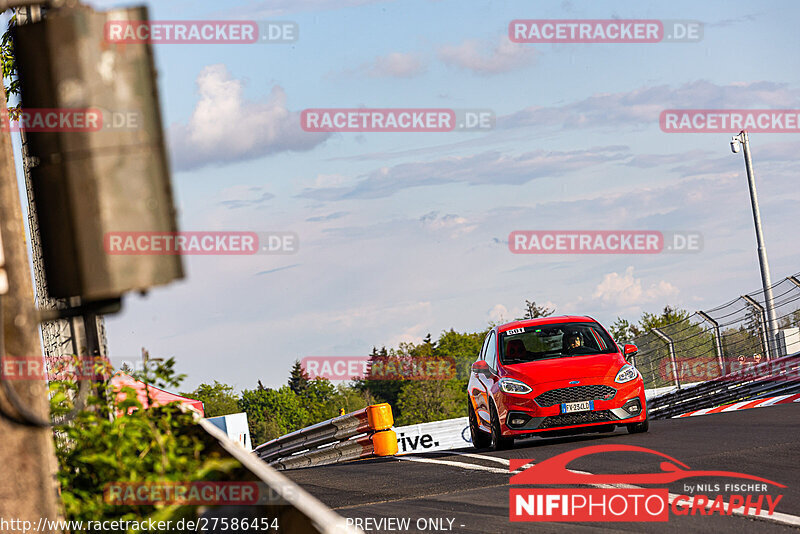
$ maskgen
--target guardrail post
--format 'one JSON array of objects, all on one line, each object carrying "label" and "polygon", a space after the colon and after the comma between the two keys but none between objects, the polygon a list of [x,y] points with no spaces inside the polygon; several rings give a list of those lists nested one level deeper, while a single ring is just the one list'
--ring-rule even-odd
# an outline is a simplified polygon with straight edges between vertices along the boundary
[{"label": "guardrail post", "polygon": [[747,295],[743,295],[741,298],[745,300],[746,302],[760,313],[761,319],[761,328],[762,348],[767,361],[771,359],[770,349],[771,343],[769,343],[767,328],[767,320],[766,309],[751,297]]},{"label": "guardrail post", "polygon": [[680,377],[679,376],[674,346],[674,341],[660,330],[657,328],[652,328],[651,331],[663,340],[667,342],[670,358],[671,364],[673,371],[677,388],[681,389]]},{"label": "guardrail post", "polygon": [[725,369],[722,345],[719,323],[703,311],[698,311],[697,314],[712,325],[714,333],[714,337],[716,345],[716,352],[720,369],[720,374],[722,375],[726,374]]},{"label": "guardrail post", "polygon": [[398,451],[397,437],[395,432],[391,429],[394,423],[391,406],[387,403],[372,405],[367,407],[367,412],[369,427],[374,432],[371,437],[373,445],[374,454],[378,456],[390,456],[395,455]]}]

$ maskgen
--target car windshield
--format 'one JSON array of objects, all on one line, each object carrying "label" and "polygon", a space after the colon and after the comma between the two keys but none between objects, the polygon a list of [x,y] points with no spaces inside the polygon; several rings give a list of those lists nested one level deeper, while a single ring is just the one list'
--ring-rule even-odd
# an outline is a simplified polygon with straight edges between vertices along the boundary
[{"label": "car windshield", "polygon": [[616,345],[601,326],[596,323],[569,322],[533,326],[511,329],[500,334],[500,359],[503,364],[526,362],[584,355],[612,353],[616,351]]}]

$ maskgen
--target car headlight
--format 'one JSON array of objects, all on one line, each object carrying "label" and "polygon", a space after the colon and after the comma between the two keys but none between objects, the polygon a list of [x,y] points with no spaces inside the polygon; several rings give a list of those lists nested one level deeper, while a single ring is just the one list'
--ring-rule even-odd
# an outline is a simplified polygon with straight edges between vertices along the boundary
[{"label": "car headlight", "polygon": [[531,392],[533,389],[523,382],[515,379],[509,378],[502,378],[499,383],[500,388],[503,392],[511,394],[526,394]]},{"label": "car headlight", "polygon": [[633,365],[629,364],[624,364],[620,369],[615,378],[615,383],[624,383],[628,382],[637,378],[639,374],[637,370]]}]

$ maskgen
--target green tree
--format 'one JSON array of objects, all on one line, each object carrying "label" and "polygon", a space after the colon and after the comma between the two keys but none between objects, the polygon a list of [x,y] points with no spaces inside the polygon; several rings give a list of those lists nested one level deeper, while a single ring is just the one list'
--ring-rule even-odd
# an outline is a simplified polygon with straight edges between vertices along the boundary
[{"label": "green tree", "polygon": [[738,356],[743,355],[749,358],[752,354],[763,351],[762,341],[761,336],[757,333],[755,334],[742,325],[738,328],[726,328],[721,331],[721,335],[725,359],[730,362],[736,361]]},{"label": "green tree", "polygon": [[305,425],[314,424],[338,415],[339,408],[336,404],[337,390],[327,378],[316,378],[309,381],[306,387],[299,396],[302,403],[306,408],[308,412],[308,418]]},{"label": "green tree", "polygon": [[[0,54],[2,57],[2,71],[6,98],[9,104],[7,111],[10,118],[17,119],[20,110],[19,106],[11,106],[10,103],[13,95],[18,95],[20,91],[20,84],[17,75],[17,70],[14,52],[14,42],[11,36],[11,30],[16,24],[16,14],[13,14],[9,20],[7,28],[0,41]],[[5,85],[6,80],[10,83]]]},{"label": "green tree", "polygon": [[[692,382],[703,381],[718,375],[719,371],[714,338],[711,332],[705,329],[700,323],[691,321],[689,311],[667,305],[659,314],[644,312],[636,325],[628,325],[627,335],[638,332],[637,337],[614,336],[617,341],[629,341],[635,343],[639,349],[635,361],[647,387],[656,387],[674,385],[676,380],[667,343],[653,332],[654,327],[673,340],[679,381],[684,384]],[[619,319],[615,323],[625,335],[624,320]]]},{"label": "green tree", "polygon": [[267,441],[303,427],[309,419],[309,412],[298,397],[287,385],[278,389],[264,388],[266,389],[243,390],[240,399],[240,408],[247,413],[253,444],[260,444]]},{"label": "green tree", "polygon": [[622,343],[629,341],[643,333],[641,329],[635,324],[631,324],[628,320],[619,317],[610,325],[609,332],[615,341]]},{"label": "green tree", "polygon": [[544,306],[537,305],[535,301],[530,301],[526,299],[525,302],[525,312],[522,318],[518,318],[517,320],[522,320],[538,318],[551,316],[555,311],[554,309],[550,309]]},{"label": "green tree", "polygon": [[428,335],[420,344],[402,343],[395,349],[373,349],[370,360],[379,365],[388,359],[401,360],[419,368],[446,370],[454,376],[436,377],[425,380],[382,380],[368,376],[354,384],[356,391],[372,395],[377,401],[387,402],[392,406],[395,418],[400,424],[409,424],[450,418],[465,415],[464,393],[466,389],[469,369],[479,353],[486,332],[463,333],[452,330],[442,332],[435,342]]},{"label": "green tree", "polygon": [[652,314],[645,311],[640,319],[638,326],[641,331],[648,331],[654,328],[659,328],[686,320],[690,315],[688,311],[667,305],[660,314]]},{"label": "green tree", "polygon": [[215,380],[213,385],[205,384],[199,385],[194,391],[180,394],[190,398],[202,401],[205,415],[205,417],[213,417],[240,412],[239,402],[239,398],[234,392],[233,387],[219,382]]},{"label": "green tree", "polygon": [[309,379],[308,375],[302,366],[299,360],[296,360],[290,373],[288,384],[292,391],[301,396],[308,386]]},{"label": "green tree", "polygon": [[800,326],[800,309],[792,311],[793,312],[782,317],[779,322],[779,328],[788,328],[793,327]]},{"label": "green tree", "polygon": [[379,350],[374,346],[369,359],[369,369],[365,378],[354,381],[354,387],[359,391],[370,395],[379,402],[384,402],[389,403],[396,411],[398,397],[403,385],[403,381],[392,379],[388,380],[374,372],[373,369],[384,369],[386,362],[393,356],[398,355],[394,350],[390,353],[384,346]]},{"label": "green tree", "polygon": [[432,379],[428,380],[410,380],[404,384],[398,398],[397,404],[401,414],[397,420],[397,424],[404,425],[448,419],[466,415],[466,405],[464,401],[464,391],[457,380],[443,380]]},{"label": "green tree", "polygon": [[476,359],[481,349],[483,342],[488,330],[474,333],[460,332],[450,329],[451,330],[442,332],[436,344],[435,356],[453,358],[456,370],[456,378],[463,381],[466,388],[466,380],[468,379],[471,365]]}]

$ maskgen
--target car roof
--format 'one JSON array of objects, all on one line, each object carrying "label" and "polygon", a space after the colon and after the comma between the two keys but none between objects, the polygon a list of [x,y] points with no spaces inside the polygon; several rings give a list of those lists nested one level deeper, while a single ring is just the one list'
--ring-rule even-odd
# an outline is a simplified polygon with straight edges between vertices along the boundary
[{"label": "car roof", "polygon": [[551,324],[556,323],[579,322],[596,322],[596,320],[589,316],[553,316],[522,320],[515,321],[500,325],[497,328],[498,334],[514,328],[522,328],[531,326]]}]

